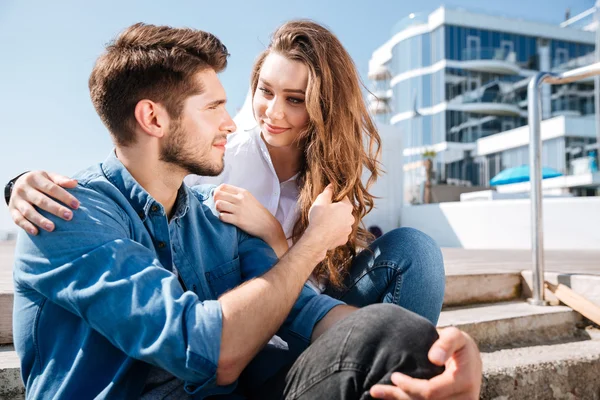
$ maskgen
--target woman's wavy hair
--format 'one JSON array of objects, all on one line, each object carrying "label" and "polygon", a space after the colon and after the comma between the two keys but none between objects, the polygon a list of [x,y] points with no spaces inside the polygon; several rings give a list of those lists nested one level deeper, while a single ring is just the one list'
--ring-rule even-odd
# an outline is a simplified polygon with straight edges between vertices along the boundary
[{"label": "woman's wavy hair", "polygon": [[[252,94],[256,92],[261,68],[266,57],[272,52],[302,63],[308,67],[308,82],[305,102],[309,117],[309,122],[300,140],[304,147],[302,165],[298,176],[300,216],[294,227],[292,239],[295,243],[307,228],[309,211],[313,202],[329,183],[333,184],[334,201],[340,201],[347,195],[354,207],[353,213],[357,221],[347,243],[328,253],[326,259],[315,268],[313,275],[318,278],[326,278],[335,286],[341,286],[345,274],[357,250],[365,247],[371,236],[361,223],[362,218],[373,208],[374,196],[367,191],[380,174],[379,159],[381,140],[376,128],[367,110],[361,89],[362,83],[352,59],[335,35],[325,27],[308,20],[293,20],[284,24],[276,30],[267,49],[259,55],[254,65],[251,78]],[[368,175],[366,186],[362,182],[363,169]]]}]

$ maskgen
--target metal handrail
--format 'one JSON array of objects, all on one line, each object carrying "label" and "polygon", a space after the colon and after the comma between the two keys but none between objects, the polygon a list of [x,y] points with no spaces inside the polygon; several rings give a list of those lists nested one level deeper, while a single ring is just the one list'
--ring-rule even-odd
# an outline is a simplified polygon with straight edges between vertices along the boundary
[{"label": "metal handrail", "polygon": [[545,305],[544,294],[544,259],[543,236],[542,194],[541,151],[542,146],[541,135],[541,85],[547,83],[552,85],[569,83],[600,75],[600,62],[594,64],[557,74],[541,72],[532,77],[528,85],[528,121],[530,133],[530,187],[532,235],[532,254],[533,266],[532,297],[528,303],[535,305]]}]

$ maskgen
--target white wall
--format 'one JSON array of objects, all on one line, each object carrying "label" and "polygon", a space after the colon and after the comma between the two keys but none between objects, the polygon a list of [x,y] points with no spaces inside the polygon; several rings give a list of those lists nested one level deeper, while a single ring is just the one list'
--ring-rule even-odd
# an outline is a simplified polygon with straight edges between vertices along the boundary
[{"label": "white wall", "polygon": [[[388,125],[378,124],[378,128],[382,143],[381,163],[385,172],[373,186],[370,190],[371,194],[380,198],[375,199],[375,208],[363,219],[364,223],[367,228],[372,225],[378,225],[385,233],[395,228],[399,227],[400,215],[403,199],[403,150],[402,146],[401,133],[398,127]],[[363,174],[363,180],[366,184],[366,180]]]},{"label": "white wall", "polygon": [[[430,235],[443,247],[461,247],[467,249],[530,249],[531,245],[530,203],[528,199],[506,200],[460,202],[404,207],[401,214],[401,225],[416,228]],[[600,197],[578,197],[574,198],[544,199],[543,203],[544,227],[544,249],[553,250],[569,249],[574,250],[600,250]]]}]

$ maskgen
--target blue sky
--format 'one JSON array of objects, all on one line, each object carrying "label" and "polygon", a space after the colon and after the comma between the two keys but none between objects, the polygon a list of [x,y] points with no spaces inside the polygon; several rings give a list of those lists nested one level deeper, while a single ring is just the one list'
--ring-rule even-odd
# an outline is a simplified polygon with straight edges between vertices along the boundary
[{"label": "blue sky", "polygon": [[[563,20],[565,9],[570,7],[572,16],[594,5],[594,0],[458,0],[441,2],[432,0],[407,1],[403,0],[304,0],[295,2],[268,0],[254,2],[242,0],[199,1],[130,1],[122,0],[84,1],[0,0],[0,186],[11,177],[24,170],[47,169],[66,174],[71,174],[105,158],[111,148],[110,139],[91,105],[87,88],[87,79],[96,58],[102,51],[105,44],[124,28],[136,22],[192,27],[213,32],[225,43],[231,54],[228,69],[220,75],[229,97],[229,110],[233,113],[241,106],[248,89],[249,72],[255,57],[268,43],[269,35],[280,23],[293,18],[310,18],[326,25],[336,33],[355,61],[362,76],[366,76],[368,61],[373,50],[386,41],[394,24],[412,12],[430,11],[441,5],[556,24]],[[0,232],[11,228],[3,200],[0,206]]]}]

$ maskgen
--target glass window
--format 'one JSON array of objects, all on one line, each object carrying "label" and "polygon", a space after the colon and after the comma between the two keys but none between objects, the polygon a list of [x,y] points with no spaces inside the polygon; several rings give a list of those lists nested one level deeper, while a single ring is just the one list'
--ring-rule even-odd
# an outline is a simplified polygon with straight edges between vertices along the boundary
[{"label": "glass window", "polygon": [[421,55],[422,59],[421,62],[421,66],[425,67],[431,65],[431,56],[432,52],[431,43],[431,38],[429,33],[426,33],[421,36]]},{"label": "glass window", "polygon": [[431,74],[427,74],[422,76],[422,91],[421,89],[422,97],[422,107],[431,107],[432,105],[432,101],[431,81],[432,77]]},{"label": "glass window", "polygon": [[480,33],[481,43],[481,47],[483,48],[487,48],[491,47],[490,44],[490,32],[487,30],[481,30]]},{"label": "glass window", "polygon": [[520,35],[518,38],[517,44],[517,48],[516,50],[519,64],[520,63],[526,63],[528,59],[527,46],[527,38],[524,36]]},{"label": "glass window", "polygon": [[433,144],[432,137],[433,139],[432,128],[432,117],[430,116],[423,116],[422,119],[422,145],[429,145]]},{"label": "glass window", "polygon": [[465,28],[459,27],[457,29],[458,36],[456,54],[456,59],[459,60],[463,60],[462,55],[463,52],[466,46],[466,35]]},{"label": "glass window", "polygon": [[500,45],[500,36],[499,32],[494,32],[493,30],[492,35],[492,40],[491,47],[496,48],[498,48]]}]

